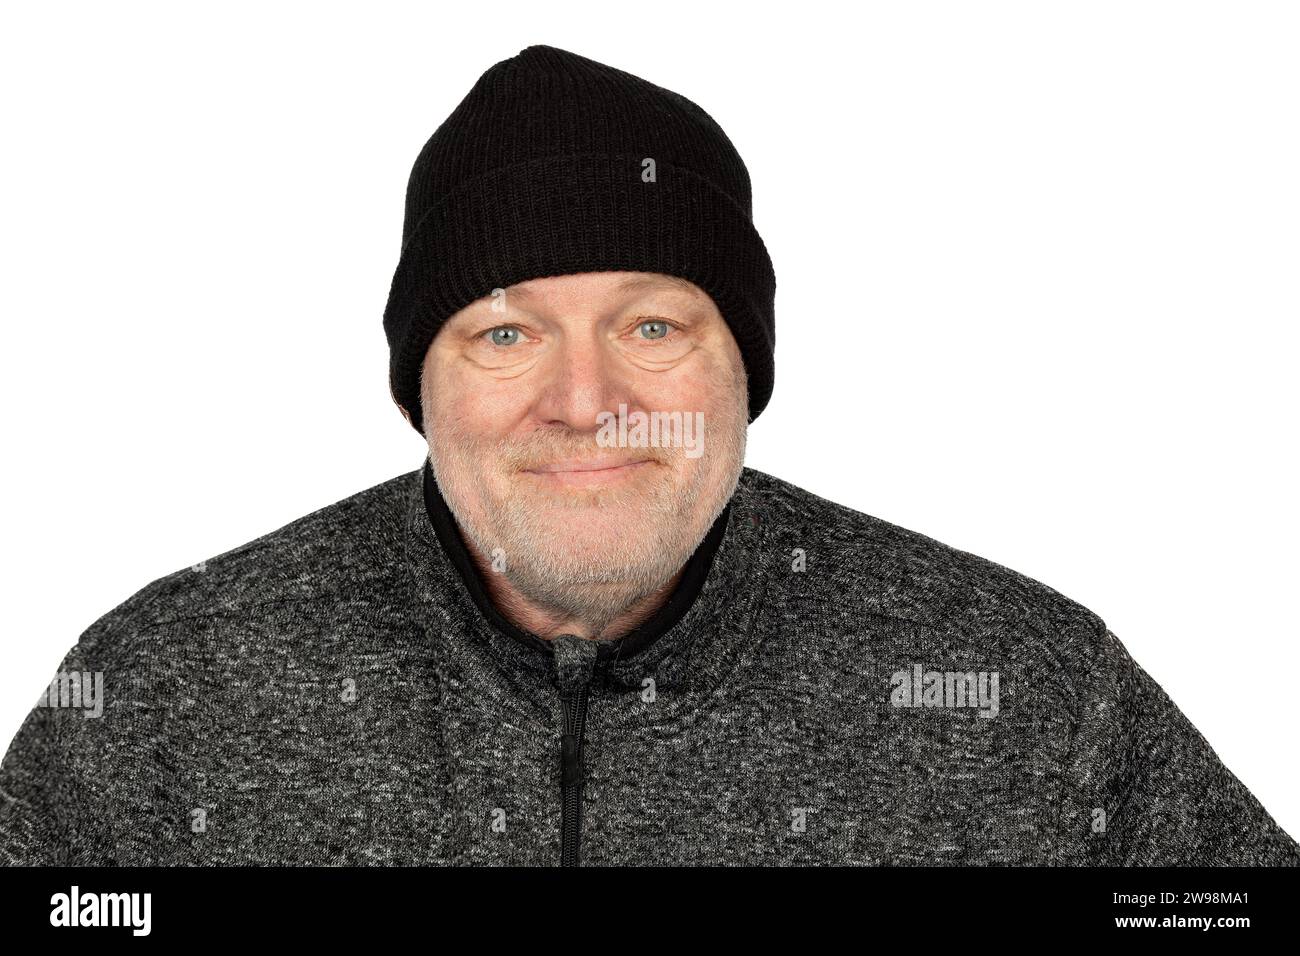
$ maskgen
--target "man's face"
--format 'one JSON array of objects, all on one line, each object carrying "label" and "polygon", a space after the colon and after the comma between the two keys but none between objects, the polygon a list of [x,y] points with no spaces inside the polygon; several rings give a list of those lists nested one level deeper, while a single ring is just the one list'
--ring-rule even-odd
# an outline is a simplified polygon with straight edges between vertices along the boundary
[{"label": "man's face", "polygon": [[450,317],[431,345],[422,372],[422,405],[432,467],[447,503],[473,545],[531,602],[603,625],[628,605],[666,585],[693,552],[734,491],[743,466],[748,406],[745,371],[738,347],[711,298],[692,283],[655,273],[601,272],[533,279],[474,302]]}]

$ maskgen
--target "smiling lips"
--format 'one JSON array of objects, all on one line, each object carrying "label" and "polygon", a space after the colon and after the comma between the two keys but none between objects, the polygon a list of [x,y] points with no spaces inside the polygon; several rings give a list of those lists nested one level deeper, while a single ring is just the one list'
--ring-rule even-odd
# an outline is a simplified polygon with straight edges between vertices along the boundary
[{"label": "smiling lips", "polygon": [[626,459],[566,459],[535,466],[524,471],[529,474],[535,475],[549,482],[556,482],[561,484],[585,486],[619,481],[638,471],[645,465],[652,463],[653,459]]}]

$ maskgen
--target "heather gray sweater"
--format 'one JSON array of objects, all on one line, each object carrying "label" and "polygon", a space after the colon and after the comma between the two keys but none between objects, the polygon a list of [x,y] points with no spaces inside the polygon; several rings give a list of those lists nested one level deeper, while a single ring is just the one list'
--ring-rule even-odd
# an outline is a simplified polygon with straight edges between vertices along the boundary
[{"label": "heather gray sweater", "polygon": [[1094,613],[1017,572],[746,468],[698,592],[662,635],[628,654],[569,637],[547,646],[506,632],[485,612],[430,521],[419,468],[315,512],[243,546],[155,581],[89,626],[60,669],[88,677],[56,685],[23,725],[0,769],[0,861],[12,864],[559,864],[563,844],[585,864],[1300,864],[1300,851]]}]

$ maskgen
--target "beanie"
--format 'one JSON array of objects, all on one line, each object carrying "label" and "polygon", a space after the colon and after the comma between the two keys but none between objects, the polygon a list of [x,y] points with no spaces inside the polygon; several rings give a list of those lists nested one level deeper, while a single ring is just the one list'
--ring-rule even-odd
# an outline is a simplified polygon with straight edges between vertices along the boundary
[{"label": "beanie", "polygon": [[765,408],[773,389],[775,276],[766,248],[752,223],[750,179],[740,155],[718,124],[691,100],[635,76],[553,46],[535,45],[490,67],[424,145],[413,166],[407,187],[401,252],[383,317],[390,353],[390,390],[421,435],[420,374],[427,351],[440,326],[458,310],[498,289],[533,278],[614,270],[656,272],[687,279],[709,294],[730,329],[744,361],[748,380],[750,422]]}]

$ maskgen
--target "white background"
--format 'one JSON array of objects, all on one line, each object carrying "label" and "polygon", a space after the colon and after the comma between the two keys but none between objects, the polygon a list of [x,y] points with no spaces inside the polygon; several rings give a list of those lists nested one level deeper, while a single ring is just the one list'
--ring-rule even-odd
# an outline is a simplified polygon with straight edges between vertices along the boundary
[{"label": "white background", "polygon": [[797,17],[737,4],[36,4],[8,7],[0,33],[2,406],[4,435],[0,748],[7,744],[66,651],[91,622],[151,581],[421,464],[425,447],[389,400],[382,311],[399,248],[405,180],[419,148],[485,69],[533,43],[548,43],[627,70],[694,99],[721,123],[746,159],[755,185],[754,214],[778,272],[775,398],[751,429],[749,465],[1039,579],[1099,613],[1283,826],[1300,837],[1297,700],[1296,358],[1300,252],[1300,14],[1286,3],[909,3],[798,5]]}]

